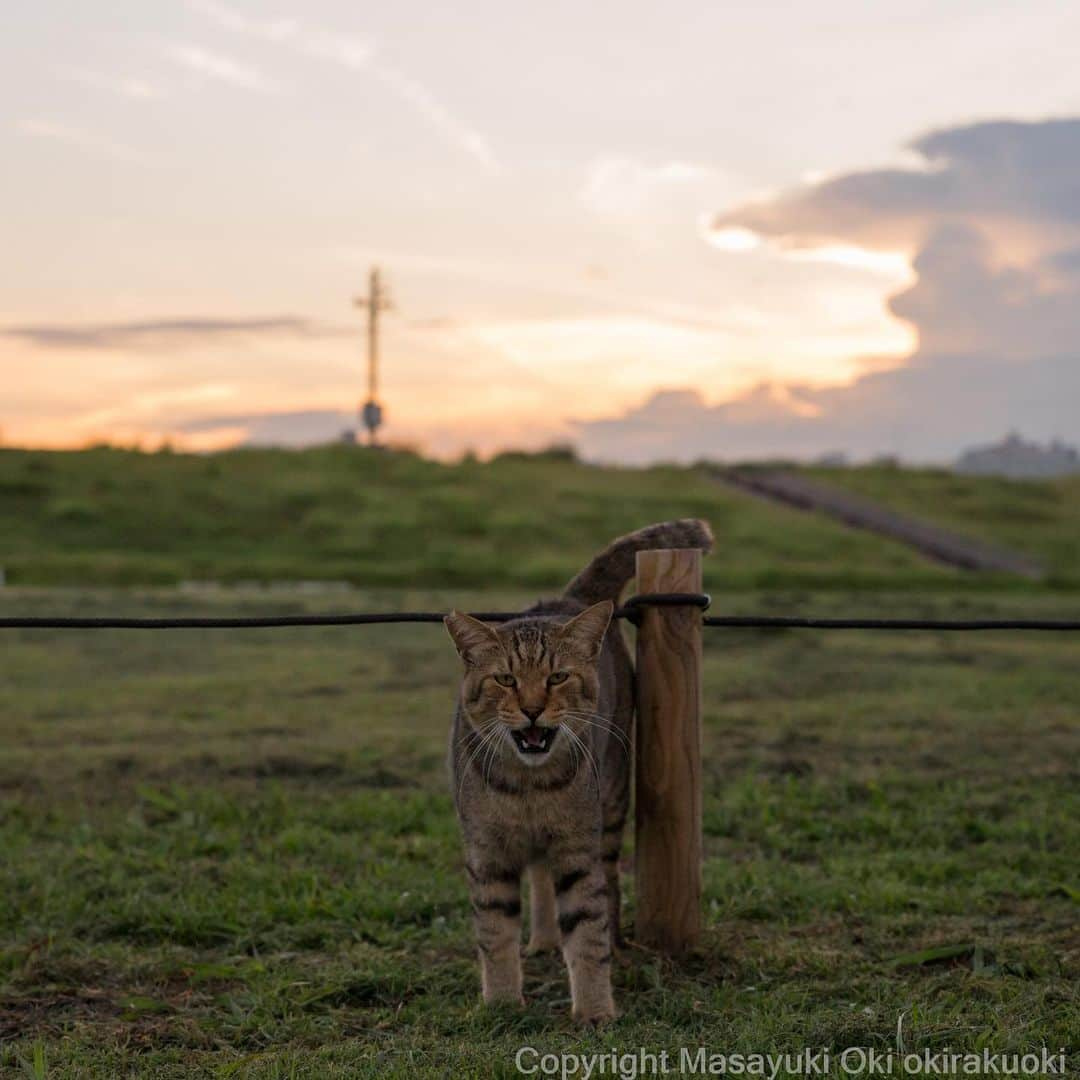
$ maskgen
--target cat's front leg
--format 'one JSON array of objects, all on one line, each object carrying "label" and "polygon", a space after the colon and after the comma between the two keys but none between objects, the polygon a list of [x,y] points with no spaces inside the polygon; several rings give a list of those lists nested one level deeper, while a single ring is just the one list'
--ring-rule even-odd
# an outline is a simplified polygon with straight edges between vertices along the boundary
[{"label": "cat's front leg", "polygon": [[504,1001],[522,1003],[522,974],[520,952],[521,924],[520,873],[494,862],[480,859],[466,864],[480,962],[483,1000],[489,1004]]},{"label": "cat's front leg", "polygon": [[611,983],[612,956],[608,908],[609,894],[604,872],[592,853],[578,852],[554,861],[552,867],[563,953],[570,979],[573,1018],[581,1022],[598,1023],[612,1019],[616,1016]]},{"label": "cat's front leg", "polygon": [[547,866],[542,864],[534,864],[529,867],[530,897],[530,937],[526,952],[530,955],[557,950],[560,944],[555,893],[551,872]]}]

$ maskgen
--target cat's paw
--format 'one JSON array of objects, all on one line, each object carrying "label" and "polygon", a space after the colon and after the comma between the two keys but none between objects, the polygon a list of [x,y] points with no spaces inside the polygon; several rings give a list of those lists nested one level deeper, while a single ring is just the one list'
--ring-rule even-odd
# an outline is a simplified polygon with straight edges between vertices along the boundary
[{"label": "cat's paw", "polygon": [[575,1007],[572,1012],[572,1017],[575,1022],[583,1026],[600,1027],[613,1022],[617,1019],[617,1012],[613,1002],[601,1003],[589,1009]]}]

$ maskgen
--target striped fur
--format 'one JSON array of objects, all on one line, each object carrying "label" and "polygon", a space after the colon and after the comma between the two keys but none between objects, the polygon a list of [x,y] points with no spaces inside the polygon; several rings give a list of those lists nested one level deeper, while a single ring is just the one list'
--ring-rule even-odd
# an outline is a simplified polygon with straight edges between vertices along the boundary
[{"label": "striped fur", "polygon": [[680,519],[649,526],[616,540],[594,558],[566,587],[564,597],[589,604],[606,599],[617,601],[625,585],[634,577],[636,553],[641,550],[691,548],[709,552],[714,538],[707,522],[697,519]]},{"label": "striped fur", "polygon": [[618,863],[630,796],[634,672],[621,631],[608,628],[614,603],[634,573],[634,552],[652,547],[711,547],[711,534],[706,523],[688,519],[648,527],[615,541],[572,581],[561,599],[542,603],[496,628],[454,611],[446,624],[464,663],[464,675],[451,735],[450,762],[455,803],[462,831],[485,1001],[521,1000],[521,877],[528,873],[530,899],[530,952],[561,948],[568,969],[574,1018],[586,1022],[602,1022],[615,1016],[610,973],[613,949],[619,942],[620,897]]}]

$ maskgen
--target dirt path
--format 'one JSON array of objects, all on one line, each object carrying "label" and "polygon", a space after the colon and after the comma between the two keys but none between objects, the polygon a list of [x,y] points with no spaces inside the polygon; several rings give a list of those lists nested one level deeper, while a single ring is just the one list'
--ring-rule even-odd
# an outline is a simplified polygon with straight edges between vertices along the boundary
[{"label": "dirt path", "polygon": [[719,479],[740,489],[804,511],[824,513],[850,526],[881,534],[914,548],[933,560],[965,570],[1014,574],[1033,579],[1041,578],[1045,572],[1038,563],[1028,557],[1000,547],[985,544],[921,520],[896,513],[870,500],[793,473],[735,469],[719,469],[713,474]]}]

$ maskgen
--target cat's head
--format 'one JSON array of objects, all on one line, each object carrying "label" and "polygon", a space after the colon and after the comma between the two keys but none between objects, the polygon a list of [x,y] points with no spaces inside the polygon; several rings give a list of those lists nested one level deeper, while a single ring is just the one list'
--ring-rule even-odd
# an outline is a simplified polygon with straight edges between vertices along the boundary
[{"label": "cat's head", "polygon": [[494,628],[470,616],[454,611],[444,619],[465,666],[461,697],[465,717],[475,730],[512,748],[518,760],[527,766],[538,766],[573,752],[574,739],[599,718],[595,715],[599,696],[598,657],[614,609],[610,601],[599,602],[562,624],[543,618],[525,618]]}]

